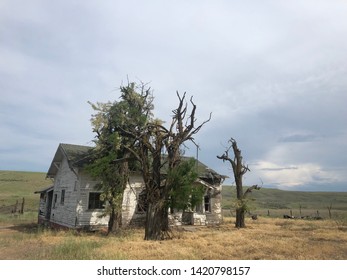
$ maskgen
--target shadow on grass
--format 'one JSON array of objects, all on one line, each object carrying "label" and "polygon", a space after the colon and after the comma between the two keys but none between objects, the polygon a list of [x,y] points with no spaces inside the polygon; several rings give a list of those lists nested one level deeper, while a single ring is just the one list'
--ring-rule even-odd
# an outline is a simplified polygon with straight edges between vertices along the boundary
[{"label": "shadow on grass", "polygon": [[29,234],[38,232],[40,227],[37,223],[21,223],[21,224],[2,226],[0,226],[0,231],[17,231],[23,233],[27,233]]},{"label": "shadow on grass", "polygon": [[38,224],[34,222],[26,223],[20,223],[13,225],[8,225],[0,226],[0,232],[9,234],[12,232],[16,232],[28,235],[39,234],[44,234],[46,233],[54,235],[59,235],[67,237],[71,236],[78,237],[84,237],[93,236],[99,238],[106,239],[110,239],[115,238],[121,240],[127,240],[132,238],[136,233],[139,228],[137,227],[129,227],[122,229],[115,234],[110,233],[109,235],[105,229],[92,230],[94,231],[83,229],[54,228],[47,226]]}]

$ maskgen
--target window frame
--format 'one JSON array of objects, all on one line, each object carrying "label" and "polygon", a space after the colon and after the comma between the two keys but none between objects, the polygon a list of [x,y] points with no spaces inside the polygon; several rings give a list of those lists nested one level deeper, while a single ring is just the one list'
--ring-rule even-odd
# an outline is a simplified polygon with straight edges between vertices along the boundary
[{"label": "window frame", "polygon": [[88,210],[101,210],[105,209],[105,201],[100,200],[100,195],[103,193],[99,192],[89,192],[88,199]]},{"label": "window frame", "polygon": [[204,195],[203,201],[204,203],[204,207],[203,205],[204,209],[203,207],[205,213],[210,213],[212,212],[211,205],[211,196],[209,195]]},{"label": "window frame", "polygon": [[52,208],[55,209],[57,204],[58,196],[58,194],[56,193],[54,193],[53,198],[53,204]]},{"label": "window frame", "polygon": [[65,196],[66,192],[65,189],[63,189],[61,190],[60,205],[64,205],[65,201]]},{"label": "window frame", "polygon": [[147,194],[145,190],[142,190],[137,196],[136,213],[139,214],[143,214],[147,212],[148,205],[147,198]]}]

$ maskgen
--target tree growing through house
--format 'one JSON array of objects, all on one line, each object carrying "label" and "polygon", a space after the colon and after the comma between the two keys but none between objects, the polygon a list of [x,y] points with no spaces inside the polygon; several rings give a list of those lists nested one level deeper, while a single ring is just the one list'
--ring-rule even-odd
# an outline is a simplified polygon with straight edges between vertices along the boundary
[{"label": "tree growing through house", "polygon": [[[254,185],[248,188],[244,192],[243,185],[243,175],[250,171],[249,167],[243,163],[243,158],[241,154],[241,150],[238,148],[236,140],[232,138],[228,141],[230,144],[226,150],[221,156],[217,156],[217,158],[230,163],[233,171],[234,181],[235,179],[237,197],[236,208],[236,217],[235,228],[245,228],[245,213],[247,210],[247,197],[254,189],[259,190],[261,187]],[[228,154],[232,148],[233,153],[233,157]]]},{"label": "tree growing through house", "polygon": [[204,186],[195,184],[193,188],[192,185],[198,177],[196,162],[196,160],[192,158],[181,161],[179,165],[169,171],[169,173],[167,176],[170,181],[171,186],[171,190],[169,194],[170,200],[169,207],[173,213],[173,210],[180,210],[184,211],[189,210],[193,210],[197,205],[201,203],[205,190]]},{"label": "tree growing through house", "polygon": [[120,101],[93,104],[89,102],[96,112],[91,119],[93,130],[96,134],[94,142],[96,144],[86,169],[92,177],[101,182],[96,187],[102,191],[101,199],[108,202],[104,214],[110,216],[108,227],[108,233],[118,233],[122,225],[122,210],[123,194],[129,179],[129,168],[134,169],[134,160],[126,146],[132,146],[133,150],[137,149],[136,139],[129,137],[123,130],[142,129],[151,117],[153,108],[152,101],[152,97],[150,93],[150,89],[145,89],[145,85],[138,86],[133,83],[128,83],[128,85],[120,87],[121,95]]},{"label": "tree growing through house", "polygon": [[[166,128],[161,120],[153,118],[153,97],[150,90],[143,83],[139,86],[133,82],[121,88],[121,102],[89,104],[98,112],[91,118],[93,130],[96,134],[94,156],[88,168],[91,175],[101,181],[99,187],[103,192],[102,197],[108,202],[110,218],[109,227],[109,232],[117,232],[121,226],[121,210],[124,191],[128,182],[129,166],[134,165],[142,174],[144,182],[147,208],[146,213],[145,240],[159,240],[170,237],[169,232],[168,211],[170,207],[186,207],[194,205],[198,201],[197,196],[203,193],[192,186],[197,176],[194,172],[194,164],[181,161],[182,146],[187,141],[194,141],[194,135],[198,133],[204,124],[210,120],[211,115],[206,121],[195,127],[196,120],[195,116],[196,106],[190,97],[190,103],[192,107],[188,116],[188,105],[185,99],[185,92],[182,97],[177,93],[179,101],[178,107],[174,110],[170,127]],[[168,154],[163,156],[164,147]],[[185,196],[178,190],[184,190]],[[165,173],[161,171],[166,167]]]},{"label": "tree growing through house", "polygon": [[[173,115],[169,128],[165,128],[162,121],[155,119],[145,125],[144,129],[136,130],[127,130],[126,133],[132,137],[138,143],[139,149],[134,150],[132,146],[128,146],[128,150],[137,158],[140,163],[144,182],[147,202],[147,206],[145,230],[145,240],[160,240],[170,238],[169,224],[168,217],[170,205],[178,205],[179,200],[180,205],[184,204],[182,196],[178,196],[176,190],[182,186],[182,182],[186,186],[191,186],[196,178],[193,173],[194,165],[182,165],[182,146],[185,142],[190,141],[194,143],[194,135],[198,133],[204,124],[210,120],[211,116],[199,125],[195,126],[196,120],[195,116],[196,108],[192,98],[190,98],[190,103],[192,107],[188,116],[188,105],[186,101],[186,93],[181,96],[177,91],[178,103],[178,107],[172,111]],[[186,190],[187,196],[184,200],[188,201],[195,196],[190,194],[195,191]],[[181,180],[177,180],[177,172],[181,172]],[[167,156],[163,157],[163,149],[166,148]],[[164,166],[168,167],[165,173],[162,172]]]}]

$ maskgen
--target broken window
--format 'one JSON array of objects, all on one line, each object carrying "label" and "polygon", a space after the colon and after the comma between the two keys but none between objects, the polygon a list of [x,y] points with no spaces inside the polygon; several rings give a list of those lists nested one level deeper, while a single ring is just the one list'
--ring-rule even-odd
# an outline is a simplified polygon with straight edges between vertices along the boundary
[{"label": "broken window", "polygon": [[74,183],[74,191],[77,191],[77,186],[78,182],[77,179]]},{"label": "broken window", "polygon": [[65,190],[64,188],[61,192],[61,197],[60,204],[63,205],[64,205],[65,195]]},{"label": "broken window", "polygon": [[53,208],[56,208],[57,198],[57,194],[54,194],[53,204]]},{"label": "broken window", "polygon": [[211,212],[211,199],[209,195],[205,195],[204,198],[204,208],[205,212]]},{"label": "broken window", "polygon": [[89,210],[94,209],[104,209],[104,200],[103,202],[100,198],[101,193],[95,192],[91,192],[89,193],[88,208]]},{"label": "broken window", "polygon": [[147,194],[143,189],[143,191],[139,193],[138,197],[137,202],[136,212],[139,213],[143,213],[147,211],[148,205],[147,198]]},{"label": "broken window", "polygon": [[41,194],[40,192],[40,200],[46,202],[46,193],[42,192]]}]

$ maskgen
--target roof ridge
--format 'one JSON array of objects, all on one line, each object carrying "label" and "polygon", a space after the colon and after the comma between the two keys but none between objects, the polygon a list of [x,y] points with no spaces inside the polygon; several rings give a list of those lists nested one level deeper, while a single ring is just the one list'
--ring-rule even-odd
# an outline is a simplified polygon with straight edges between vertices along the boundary
[{"label": "roof ridge", "polygon": [[76,144],[66,143],[61,143],[58,145],[65,145],[72,146],[76,146],[88,148],[93,148],[93,146],[85,145]]}]

